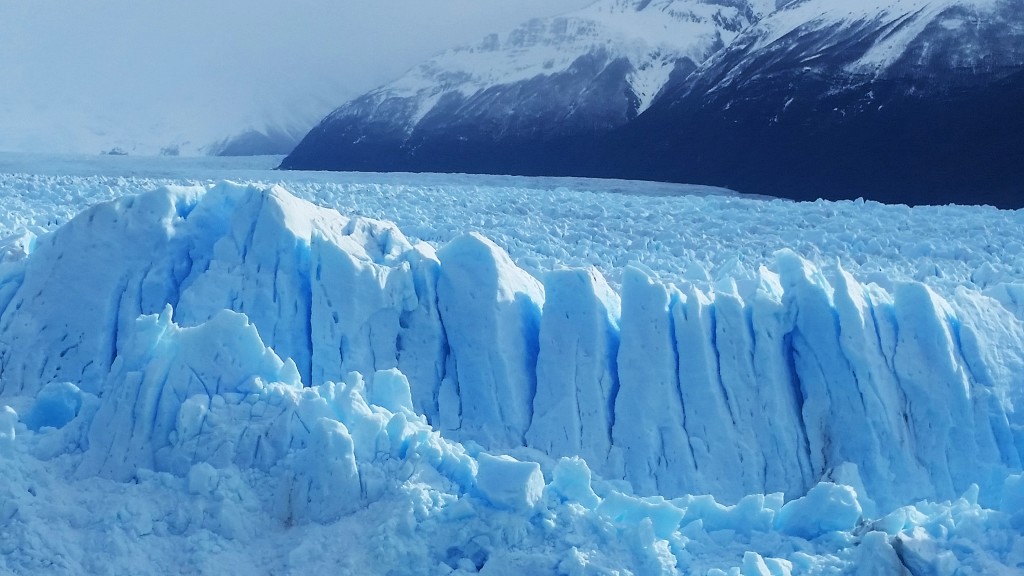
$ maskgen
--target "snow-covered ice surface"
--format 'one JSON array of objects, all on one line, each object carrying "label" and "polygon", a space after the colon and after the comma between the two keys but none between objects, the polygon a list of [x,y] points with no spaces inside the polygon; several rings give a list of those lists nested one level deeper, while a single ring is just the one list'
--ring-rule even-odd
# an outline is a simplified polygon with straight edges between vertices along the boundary
[{"label": "snow-covered ice surface", "polygon": [[407,574],[1013,574],[1024,570],[1024,296],[1023,213],[973,207],[913,208],[856,202],[796,204],[683,186],[568,179],[268,172],[273,158],[235,163],[0,156],[0,310],[0,570],[14,573]]},{"label": "snow-covered ice surface", "polygon": [[436,174],[380,174],[272,171],[281,157],[231,158],[163,158],[56,156],[0,153],[3,200],[0,204],[0,234],[10,235],[26,229],[38,232],[55,228],[89,205],[170,184],[210,184],[227,179],[239,183],[280,184],[297,197],[352,215],[393,221],[407,237],[440,246],[459,235],[476,230],[506,249],[516,264],[536,276],[560,267],[596,266],[617,287],[627,264],[638,261],[667,282],[716,280],[720,277],[747,276],[786,247],[822,267],[841,259],[844,268],[862,280],[890,286],[893,281],[919,280],[943,294],[960,286],[987,289],[1024,278],[1024,213],[996,210],[989,207],[961,207],[952,212],[943,207],[909,207],[853,202],[794,203],[784,200],[759,201],[712,187],[571,178],[533,178]]}]

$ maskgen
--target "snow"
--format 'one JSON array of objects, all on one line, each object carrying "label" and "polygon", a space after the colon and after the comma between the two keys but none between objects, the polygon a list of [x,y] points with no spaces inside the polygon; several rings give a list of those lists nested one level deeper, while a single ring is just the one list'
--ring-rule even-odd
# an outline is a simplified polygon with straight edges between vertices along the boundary
[{"label": "snow", "polygon": [[[798,204],[639,183],[430,175],[280,174],[244,168],[118,177],[109,175],[0,174],[6,247],[0,275],[0,570],[16,573],[345,573],[438,574],[875,573],[908,568],[916,573],[1010,573],[1024,566],[1022,497],[1024,322],[1013,294],[1021,294],[1020,245],[1002,241],[1019,235],[1021,214],[974,207],[914,208],[859,202]],[[872,243],[893,248],[889,256],[861,253]],[[102,158],[75,170],[106,171]],[[247,182],[205,182],[219,173]],[[674,248],[660,254],[644,236]]]}]

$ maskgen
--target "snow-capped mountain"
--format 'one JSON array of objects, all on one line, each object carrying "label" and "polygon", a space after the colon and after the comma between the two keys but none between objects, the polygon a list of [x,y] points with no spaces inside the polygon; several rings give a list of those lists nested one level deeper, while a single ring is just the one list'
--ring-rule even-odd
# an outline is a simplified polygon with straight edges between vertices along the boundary
[{"label": "snow-capped mountain", "polygon": [[616,148],[631,158],[623,162],[634,175],[647,168],[660,178],[726,185],[736,189],[805,199],[867,196],[883,200],[914,203],[983,202],[1018,207],[1024,203],[1024,170],[1018,159],[1024,154],[1024,108],[1024,4],[1018,0],[872,1],[849,4],[826,0],[794,2],[742,33],[731,45],[704,63],[675,94],[668,95],[621,138]]},{"label": "snow-capped mountain", "polygon": [[1024,107],[1024,3],[1019,0],[798,0],[775,10],[771,4],[682,2],[602,2],[565,18],[531,23],[505,40],[444,54],[394,84],[341,107],[310,133],[283,165],[287,168],[440,171],[616,177],[718,185],[746,192],[801,199],[865,197],[903,203],[988,203],[1006,207],[1024,206]]},{"label": "snow-capped mountain", "polygon": [[[531,163],[544,162],[545,156],[536,154],[535,143],[579,135],[594,136],[625,124],[647,109],[660,93],[681,81],[711,54],[728,44],[734,36],[772,7],[764,0],[605,0],[564,16],[530,20],[504,37],[490,35],[476,45],[452,49],[428,61],[392,83],[340,106],[309,134],[284,163],[285,167],[374,170],[486,171],[516,164],[529,173]],[[509,153],[495,158],[492,147]]]}]

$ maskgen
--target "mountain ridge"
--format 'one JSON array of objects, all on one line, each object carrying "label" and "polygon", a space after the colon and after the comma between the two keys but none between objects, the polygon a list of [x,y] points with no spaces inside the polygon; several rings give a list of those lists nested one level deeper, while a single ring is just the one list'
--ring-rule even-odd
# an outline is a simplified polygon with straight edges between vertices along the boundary
[{"label": "mountain ridge", "polygon": [[400,152],[412,170],[438,165],[441,172],[447,164],[441,158],[464,142],[469,146],[555,139],[570,135],[592,136],[622,126],[647,109],[666,88],[679,81],[756,17],[753,5],[743,0],[702,1],[698,0],[607,0],[563,16],[531,20],[502,38],[492,34],[476,45],[450,50],[427,61],[396,81],[353,100],[330,113],[299,145],[282,167],[327,168],[317,157],[323,146],[345,152],[351,159],[350,169],[389,170],[380,155],[390,148]]},{"label": "mountain ridge", "polygon": [[[694,72],[687,87],[659,103],[646,117],[616,136],[639,150],[622,161],[634,174],[655,155],[661,178],[705,182],[802,200],[866,197],[908,204],[985,203],[1011,208],[1024,206],[1023,172],[1015,160],[1024,149],[1018,134],[1024,126],[1024,117],[1017,104],[1024,95],[1024,53],[1010,39],[1022,38],[1021,13],[1013,10],[1012,2],[916,1],[897,2],[889,16],[829,13],[830,2],[810,0],[793,4],[752,27]],[[966,43],[955,27],[981,14],[979,28]],[[673,131],[700,135],[700,146],[674,140]],[[797,27],[789,11],[810,12]],[[915,34],[893,40],[909,26]]]},{"label": "mountain ridge", "polygon": [[[390,122],[384,110],[372,122],[346,104],[312,131],[282,164],[282,168],[399,171],[500,173],[525,175],[590,176],[697,183],[801,200],[865,197],[882,201],[913,204],[986,203],[1009,208],[1024,207],[1024,171],[1013,159],[1024,153],[1019,133],[1024,129],[1024,115],[1014,103],[1024,92],[1024,11],[1019,0],[871,1],[844,6],[830,0],[801,0],[759,17],[756,4],[741,2],[604,2],[577,12],[613,19],[687,6],[692,14],[733,14],[734,20],[718,18],[702,38],[720,42],[702,60],[681,56],[655,89],[638,96],[635,59],[611,60],[611,52],[591,51],[574,61],[566,77],[538,75],[504,91],[492,85],[463,100],[443,94],[416,123]],[[678,25],[679,13],[661,23]],[[549,102],[536,114],[537,100]]]}]

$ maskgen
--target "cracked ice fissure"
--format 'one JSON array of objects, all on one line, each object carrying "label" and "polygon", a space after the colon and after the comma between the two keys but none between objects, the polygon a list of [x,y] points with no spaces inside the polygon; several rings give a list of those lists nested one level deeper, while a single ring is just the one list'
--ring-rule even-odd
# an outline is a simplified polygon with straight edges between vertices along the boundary
[{"label": "cracked ice fissure", "polygon": [[[858,485],[884,510],[922,498],[953,498],[978,483],[982,498],[1000,493],[1004,477],[1021,469],[1024,435],[1013,402],[1021,398],[1022,322],[990,297],[964,289],[944,299],[919,282],[898,283],[892,291],[860,283],[840,269],[824,272],[790,252],[781,252],[751,280],[721,282],[712,290],[664,285],[635,268],[626,271],[620,298],[594,270],[561,270],[539,280],[520,270],[496,244],[476,234],[459,237],[437,252],[427,245],[410,243],[392,224],[343,216],[296,199],[279,187],[266,190],[223,184],[210,188],[168,188],[95,207],[39,242],[26,260],[4,264],[2,285],[17,285],[0,319],[0,393],[34,395],[53,382],[72,381],[85,392],[105,396],[89,432],[90,445],[116,451],[86,457],[80,471],[127,480],[139,467],[185,474],[191,463],[169,447],[189,441],[212,462],[224,456],[186,432],[209,418],[248,418],[243,406],[200,405],[195,398],[208,398],[203,369],[241,395],[250,382],[299,382],[308,387],[344,381],[352,371],[366,375],[371,393],[397,369],[410,380],[412,407],[445,436],[499,450],[527,444],[557,456],[582,454],[598,475],[629,481],[638,492],[673,496],[708,493],[729,502],[754,493],[782,492],[789,498],[800,496],[825,477]],[[158,353],[170,333],[201,348],[200,333],[219,333],[243,336],[222,344],[228,352],[195,367],[195,355]],[[270,431],[244,428],[234,449],[266,467],[287,450]],[[324,445],[345,444],[346,433],[306,425],[306,435]]]}]

